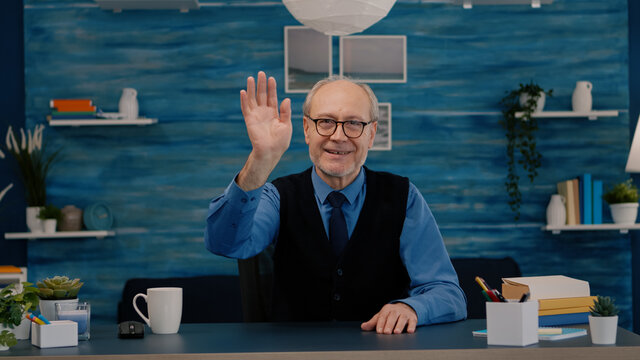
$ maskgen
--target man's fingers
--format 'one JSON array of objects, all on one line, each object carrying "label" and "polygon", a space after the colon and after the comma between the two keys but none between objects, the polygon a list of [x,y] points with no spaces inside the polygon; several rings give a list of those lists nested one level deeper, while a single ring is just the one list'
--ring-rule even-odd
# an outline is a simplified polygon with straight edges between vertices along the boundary
[{"label": "man's fingers", "polygon": [[277,92],[277,88],[276,81],[273,77],[269,77],[268,81],[267,90],[267,105],[277,110],[278,105]]},{"label": "man's fingers", "polygon": [[245,90],[241,90],[240,93],[240,100],[241,110],[244,118],[246,118],[246,117],[248,113],[247,94]]},{"label": "man's fingers", "polygon": [[246,99],[245,103],[247,107],[247,109],[251,108],[256,105],[255,94],[255,79],[251,76],[247,78],[247,80]]},{"label": "man's fingers", "polygon": [[397,323],[396,321],[395,327],[393,331],[395,334],[399,334],[403,333],[404,330],[407,323],[407,319],[406,317],[401,315],[397,319]]},{"label": "man's fingers", "polygon": [[291,120],[291,100],[288,98],[284,99],[280,107],[280,120],[284,122],[290,122]]},{"label": "man's fingers", "polygon": [[407,329],[407,333],[411,333],[409,334],[415,333],[417,325],[417,318],[410,317],[408,322]]},{"label": "man's fingers", "polygon": [[377,320],[378,322],[379,313],[375,314],[370,320],[366,322],[361,324],[361,329],[367,331],[371,331],[375,329],[376,328]]},{"label": "man's fingers", "polygon": [[260,71],[258,74],[256,99],[258,106],[262,106],[267,105],[267,84],[266,75],[264,72]]}]

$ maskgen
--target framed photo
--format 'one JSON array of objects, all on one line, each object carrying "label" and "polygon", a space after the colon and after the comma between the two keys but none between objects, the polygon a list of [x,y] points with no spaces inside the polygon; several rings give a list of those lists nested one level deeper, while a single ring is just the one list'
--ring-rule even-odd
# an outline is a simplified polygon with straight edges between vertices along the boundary
[{"label": "framed photo", "polygon": [[348,76],[360,82],[375,83],[406,83],[407,77],[406,54],[406,36],[348,36],[340,37],[339,49],[340,53],[340,75]]},{"label": "framed photo", "polygon": [[332,74],[332,37],[318,32],[310,28],[303,26],[284,26],[284,42],[285,92],[292,93],[305,93],[309,91],[316,82],[329,76]]},{"label": "framed photo", "polygon": [[392,146],[392,133],[391,120],[392,116],[391,107],[391,103],[379,103],[379,115],[377,131],[375,137],[373,145],[371,150],[391,150]]}]

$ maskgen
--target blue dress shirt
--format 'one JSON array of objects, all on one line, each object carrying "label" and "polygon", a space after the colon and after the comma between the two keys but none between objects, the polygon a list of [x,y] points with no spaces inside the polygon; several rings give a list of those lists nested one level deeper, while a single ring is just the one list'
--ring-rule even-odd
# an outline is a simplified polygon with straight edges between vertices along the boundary
[{"label": "blue dress shirt", "polygon": [[[408,298],[394,300],[411,306],[417,314],[418,325],[422,325],[460,320],[466,318],[466,298],[458,283],[458,279],[450,260],[434,217],[422,195],[414,185],[410,183],[405,220],[400,239],[400,255],[411,280]],[[233,258],[248,258],[258,254],[277,239],[280,222],[280,195],[274,184],[268,183],[257,189],[247,192],[241,189],[233,180],[222,195],[212,200],[209,207],[205,236],[205,243],[208,250],[216,254]],[[366,173],[362,170],[352,183],[340,191],[346,196],[347,200],[342,207],[350,237],[354,229],[364,202],[366,191]],[[333,189],[318,176],[314,168],[311,175],[317,204],[327,233],[332,208],[326,198]]]}]

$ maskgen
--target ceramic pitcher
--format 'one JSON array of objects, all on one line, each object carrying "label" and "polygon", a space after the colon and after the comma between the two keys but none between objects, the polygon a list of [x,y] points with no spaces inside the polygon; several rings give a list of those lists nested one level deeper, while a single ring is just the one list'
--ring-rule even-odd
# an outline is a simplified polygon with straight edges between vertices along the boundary
[{"label": "ceramic pitcher", "polygon": [[592,96],[591,92],[592,88],[592,84],[588,81],[578,81],[572,95],[572,105],[573,111],[578,112],[587,112],[591,111],[592,107]]},{"label": "ceramic pitcher", "polygon": [[129,120],[133,120],[137,119],[139,110],[137,96],[137,91],[132,88],[124,88],[119,102],[119,112],[124,119]]},{"label": "ceramic pitcher", "polygon": [[546,212],[547,225],[557,226],[558,225],[566,225],[566,215],[565,200],[563,196],[558,194],[551,195],[551,199],[547,207]]}]

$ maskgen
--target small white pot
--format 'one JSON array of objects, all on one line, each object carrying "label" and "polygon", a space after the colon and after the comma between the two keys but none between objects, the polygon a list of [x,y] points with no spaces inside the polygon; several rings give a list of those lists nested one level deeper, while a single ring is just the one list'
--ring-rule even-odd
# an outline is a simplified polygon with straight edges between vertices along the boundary
[{"label": "small white pot", "polygon": [[9,349],[9,348],[8,346],[0,345],[0,351],[5,351]]},{"label": "small white pot", "polygon": [[43,227],[42,220],[38,218],[38,216],[42,207],[34,206],[26,208],[26,220],[27,226],[31,232],[43,232]]},{"label": "small white pot", "polygon": [[595,344],[608,345],[616,343],[617,328],[618,320],[618,316],[599,317],[588,315],[591,337],[592,343]]},{"label": "small white pot", "polygon": [[[546,95],[542,90],[538,99],[536,103],[536,106],[534,111],[535,113],[542,112],[544,108],[546,99]],[[519,97],[519,101],[520,105],[524,107],[529,99],[529,95],[526,93],[522,93]]]},{"label": "small white pot", "polygon": [[54,233],[56,232],[57,220],[55,219],[45,219],[44,221],[43,219],[43,224],[44,232],[47,233]]},{"label": "small white pot", "polygon": [[620,203],[618,204],[611,204],[610,208],[613,221],[617,224],[635,224],[637,216],[638,210],[638,203]]},{"label": "small white pot", "polygon": [[12,332],[15,334],[17,340],[26,340],[30,338],[31,321],[25,318],[23,318],[20,325],[15,327],[14,328]]},{"label": "small white pot", "polygon": [[78,298],[74,299],[57,300],[46,300],[40,299],[39,304],[40,313],[49,320],[56,320],[56,314],[55,303],[78,303]]}]

